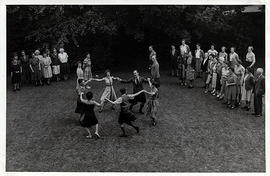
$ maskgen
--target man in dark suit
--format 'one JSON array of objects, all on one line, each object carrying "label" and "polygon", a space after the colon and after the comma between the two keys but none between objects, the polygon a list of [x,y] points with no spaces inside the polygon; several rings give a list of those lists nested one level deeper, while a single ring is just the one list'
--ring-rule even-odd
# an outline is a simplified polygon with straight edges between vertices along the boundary
[{"label": "man in dark suit", "polygon": [[265,91],[265,77],[263,75],[263,70],[262,68],[258,68],[256,72],[257,76],[256,81],[255,79],[254,96],[254,111],[256,111],[252,114],[258,117],[262,116],[262,96],[264,95]]},{"label": "man in dark suit", "polygon": [[[125,80],[121,79],[120,83],[132,83],[133,87],[133,93],[136,93],[144,89],[143,87],[143,83],[148,83],[147,79],[144,78],[140,76],[137,70],[135,70],[133,71],[134,77],[127,80]],[[138,102],[142,103],[140,105],[139,113],[143,114],[143,112],[142,110],[146,102],[146,97],[144,93],[142,93],[134,97],[134,99],[131,99],[129,102],[131,103],[130,108],[131,111],[133,107],[133,106],[137,104]]]}]

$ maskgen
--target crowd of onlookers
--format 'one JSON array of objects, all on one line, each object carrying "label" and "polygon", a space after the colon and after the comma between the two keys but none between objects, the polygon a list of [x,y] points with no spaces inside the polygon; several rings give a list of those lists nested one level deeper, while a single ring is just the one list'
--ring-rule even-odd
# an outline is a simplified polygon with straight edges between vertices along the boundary
[{"label": "crowd of onlookers", "polygon": [[200,44],[196,44],[196,50],[191,53],[190,47],[186,44],[184,39],[183,39],[178,51],[174,45],[171,46],[171,51],[170,55],[171,59],[171,74],[178,77],[182,86],[188,86],[188,88],[193,88],[193,83],[196,78],[202,78],[204,82],[205,93],[210,93],[214,96],[216,96],[218,100],[223,100],[223,103],[227,105],[227,107],[233,109],[240,106],[248,111],[250,110],[252,95],[254,93],[254,108],[255,112],[254,115],[258,116],[262,116],[262,97],[265,92],[265,81],[262,68],[255,69],[256,58],[252,46],[248,46],[248,50],[244,59],[240,59],[239,55],[235,52],[235,47],[231,47],[229,55],[226,52],[226,46],[221,47],[221,51],[219,52],[215,50],[215,46],[211,44],[211,48],[206,52],[202,51]]}]

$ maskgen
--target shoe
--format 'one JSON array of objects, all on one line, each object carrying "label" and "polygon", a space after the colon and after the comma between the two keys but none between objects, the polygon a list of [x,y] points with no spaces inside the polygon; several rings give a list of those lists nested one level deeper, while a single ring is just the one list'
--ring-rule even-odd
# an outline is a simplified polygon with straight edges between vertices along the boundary
[{"label": "shoe", "polygon": [[123,134],[118,137],[127,137],[127,135],[125,134]]}]

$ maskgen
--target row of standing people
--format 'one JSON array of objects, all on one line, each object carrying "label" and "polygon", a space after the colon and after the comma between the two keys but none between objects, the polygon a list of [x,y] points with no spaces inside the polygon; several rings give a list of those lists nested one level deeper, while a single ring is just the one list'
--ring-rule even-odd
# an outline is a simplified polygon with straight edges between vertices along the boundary
[{"label": "row of standing people", "polygon": [[241,60],[235,51],[235,47],[231,47],[229,55],[226,52],[226,47],[222,47],[220,52],[216,52],[214,45],[205,53],[200,47],[200,43],[196,45],[196,49],[193,57],[189,47],[185,42],[185,40],[182,40],[182,44],[179,48],[179,53],[174,46],[171,46],[171,53],[172,75],[176,75],[179,77],[181,85],[188,85],[189,89],[193,87],[193,81],[198,77],[202,77],[205,84],[205,93],[211,92],[212,95],[217,96],[218,101],[224,99],[224,104],[233,109],[241,104],[243,109],[250,110],[252,93],[254,93],[254,115],[261,116],[262,112],[262,96],[264,93],[264,82],[263,69],[261,68],[255,71],[255,66],[256,60],[255,55],[253,52],[253,47],[249,45],[245,59]]},{"label": "row of standing people", "polygon": [[[158,95],[158,89],[160,84],[159,77],[159,65],[154,55],[151,60],[153,61],[151,68],[151,78],[145,79],[144,77],[140,76],[138,71],[134,69],[133,73],[134,77],[127,79],[121,79],[121,78],[112,76],[110,70],[105,70],[105,77],[99,79],[95,78],[86,79],[82,77],[83,71],[81,67],[81,63],[78,64],[77,73],[77,84],[76,89],[78,94],[77,105],[74,113],[80,113],[80,121],[81,125],[85,128],[88,133],[87,138],[92,138],[90,127],[95,126],[95,133],[96,138],[100,138],[98,131],[98,121],[95,114],[94,109],[95,106],[99,106],[100,108],[99,112],[102,112],[104,105],[108,102],[112,104],[112,109],[114,109],[114,106],[120,104],[120,111],[119,115],[118,122],[122,131],[121,137],[127,137],[125,129],[124,124],[128,125],[134,128],[138,133],[140,128],[136,126],[131,123],[137,119],[132,111],[134,105],[140,103],[139,113],[144,114],[143,109],[146,102],[146,97],[145,93],[150,95],[147,105],[146,111],[146,115],[152,119],[152,123],[155,127],[157,121]],[[94,81],[105,82],[105,87],[99,103],[93,100],[93,92],[91,92],[91,88],[88,83]],[[120,81],[121,83],[133,85],[133,94],[127,94],[126,89],[120,89],[121,96],[117,98],[113,85],[114,80]],[[143,85],[144,83],[148,83],[150,87],[150,91],[145,91]],[[86,99],[83,98],[82,94],[86,94]]]},{"label": "row of standing people", "polygon": [[[55,47],[52,53],[47,48],[41,55],[39,50],[36,50],[30,57],[22,50],[20,58],[16,52],[11,61],[11,81],[13,85],[13,91],[20,90],[22,82],[31,84],[32,82],[36,86],[40,85],[44,85],[44,83],[50,84],[52,79],[56,80],[54,81],[66,80],[68,79],[68,75],[70,71],[69,61],[69,57],[63,48],[59,48],[59,53]],[[91,69],[92,67],[91,58],[88,52],[82,66],[84,72],[83,76],[86,80],[92,78],[92,73]]]}]

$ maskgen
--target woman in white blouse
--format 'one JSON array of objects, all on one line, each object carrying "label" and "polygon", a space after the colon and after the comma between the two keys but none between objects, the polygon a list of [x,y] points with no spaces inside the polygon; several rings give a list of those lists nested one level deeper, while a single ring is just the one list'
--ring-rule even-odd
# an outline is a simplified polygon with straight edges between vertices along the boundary
[{"label": "woman in white blouse", "polygon": [[252,74],[254,71],[254,66],[256,62],[255,54],[253,52],[253,48],[254,47],[250,46],[248,47],[248,51],[246,55],[246,61],[245,66],[251,68],[252,68]]}]

